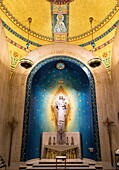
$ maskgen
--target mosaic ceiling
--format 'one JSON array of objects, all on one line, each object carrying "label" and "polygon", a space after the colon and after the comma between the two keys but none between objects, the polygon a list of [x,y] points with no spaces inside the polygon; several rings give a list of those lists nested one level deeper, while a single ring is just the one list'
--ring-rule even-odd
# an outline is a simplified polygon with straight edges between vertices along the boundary
[{"label": "mosaic ceiling", "polygon": [[[66,41],[69,43],[78,45],[89,50],[93,49],[91,45],[92,39],[92,32],[93,34],[93,38],[96,46],[95,47],[98,56],[102,58],[103,62],[105,65],[109,74],[110,74],[110,60],[113,41],[117,24],[118,24],[119,8],[119,0],[88,0],[39,0],[35,1],[27,0],[16,0],[18,1],[10,0],[0,0],[0,15],[5,31],[8,43],[10,53],[11,61],[11,71],[12,73],[17,64],[20,59],[26,55],[27,48],[26,45],[29,39],[30,50],[34,50],[42,45],[50,44],[54,42],[53,33],[53,19],[55,19],[54,28],[58,20],[56,15],[55,17],[55,9],[53,17],[52,12],[53,7],[51,2],[55,2],[55,5],[60,4],[64,5],[65,2],[68,2],[67,15],[64,8],[64,19],[67,21],[63,21],[67,27]],[[33,19],[30,25],[30,31],[29,28],[29,24],[28,19],[29,17]],[[89,17],[93,17],[92,27],[89,21]]]},{"label": "mosaic ceiling", "polygon": [[[45,0],[34,1],[26,0],[21,1],[21,0],[14,1],[14,0],[8,1],[10,0],[5,0],[1,1],[1,6],[2,12],[4,12],[7,17],[11,20],[12,24],[14,23],[14,29],[17,30],[16,26],[18,27],[25,32],[29,31],[28,30],[28,18],[31,17],[32,19],[31,27],[31,31],[30,34],[35,37],[40,39],[44,39],[46,41],[52,41],[52,32],[51,11],[51,4],[49,1]],[[94,28],[93,32],[97,32],[98,31],[107,24],[114,16],[118,11],[119,9],[118,10],[117,0],[109,0],[111,1],[105,0],[106,1],[100,0],[89,0],[88,2],[85,0],[75,0],[72,2],[70,2],[69,7],[69,37],[68,41],[75,41],[83,38],[92,34],[91,29],[90,23],[89,22],[89,18],[92,17],[94,18],[93,23],[93,28]]]}]

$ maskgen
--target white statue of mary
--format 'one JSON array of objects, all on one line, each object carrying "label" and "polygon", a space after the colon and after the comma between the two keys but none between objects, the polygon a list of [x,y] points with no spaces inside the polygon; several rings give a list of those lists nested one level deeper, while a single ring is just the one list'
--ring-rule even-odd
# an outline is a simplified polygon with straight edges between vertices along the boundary
[{"label": "white statue of mary", "polygon": [[65,131],[65,126],[66,114],[66,110],[67,108],[66,107],[67,103],[65,98],[63,96],[59,96],[59,98],[56,102],[57,117],[57,129],[60,130],[61,129]]},{"label": "white statue of mary", "polygon": [[57,131],[61,130],[62,129],[64,131],[66,131],[68,121],[70,120],[70,106],[68,98],[64,95],[62,94],[58,95],[55,99],[54,97],[54,101],[52,105],[51,106],[52,116],[52,120],[54,120],[56,124]]}]

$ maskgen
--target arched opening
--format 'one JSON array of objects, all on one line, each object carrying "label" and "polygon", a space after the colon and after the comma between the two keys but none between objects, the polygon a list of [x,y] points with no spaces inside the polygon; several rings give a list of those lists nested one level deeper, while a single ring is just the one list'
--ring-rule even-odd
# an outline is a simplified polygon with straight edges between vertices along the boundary
[{"label": "arched opening", "polygon": [[[31,159],[40,157],[41,147],[41,136],[42,132],[46,132],[55,131],[55,124],[52,119],[51,106],[52,99],[55,93],[56,93],[60,86],[59,81],[63,83],[62,85],[64,90],[68,95],[70,102],[71,108],[70,119],[67,126],[67,131],[76,132],[80,132],[82,139],[82,157],[83,157],[95,160],[101,160],[100,151],[100,145],[99,134],[97,113],[96,102],[95,85],[93,77],[90,71],[84,64],[77,60],[66,56],[57,56],[44,60],[36,65],[32,70],[27,79],[26,94],[25,108],[24,119],[23,133],[22,142],[21,157],[21,161],[25,161]],[[93,152],[90,151],[90,148],[93,148]]]}]

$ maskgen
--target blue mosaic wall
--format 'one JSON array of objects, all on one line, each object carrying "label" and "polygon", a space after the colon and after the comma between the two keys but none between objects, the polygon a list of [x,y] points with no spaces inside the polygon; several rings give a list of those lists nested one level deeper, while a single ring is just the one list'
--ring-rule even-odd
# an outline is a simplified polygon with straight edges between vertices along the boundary
[{"label": "blue mosaic wall", "polygon": [[[25,161],[31,159],[39,157],[41,152],[41,136],[42,132],[47,132],[56,131],[55,124],[52,119],[51,110],[51,102],[52,98],[55,94],[59,88],[59,81],[63,81],[63,90],[67,93],[71,103],[71,119],[68,123],[67,130],[73,132],[80,132],[82,140],[82,157],[88,158],[96,160],[100,160],[100,147],[98,126],[97,113],[96,102],[95,87],[93,78],[90,72],[86,66],[80,62],[76,60],[69,57],[54,57],[43,61],[36,66],[31,72],[28,78],[26,90],[26,95],[25,110],[24,119],[23,136],[21,154],[21,161]],[[55,65],[59,62],[63,62],[66,67],[63,69],[58,69]],[[92,154],[89,150],[90,147],[94,148],[94,152]]]}]

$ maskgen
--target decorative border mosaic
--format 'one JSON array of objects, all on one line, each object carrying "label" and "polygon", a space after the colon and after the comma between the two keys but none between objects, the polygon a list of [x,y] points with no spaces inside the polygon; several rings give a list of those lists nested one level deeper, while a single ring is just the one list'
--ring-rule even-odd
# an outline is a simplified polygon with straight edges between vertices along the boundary
[{"label": "decorative border mosaic", "polygon": [[113,42],[114,38],[115,37],[112,38],[103,44],[99,46],[96,48],[95,47],[95,51],[97,51],[105,47]]},{"label": "decorative border mosaic", "polygon": [[99,132],[98,123],[97,110],[96,101],[95,84],[94,79],[91,72],[90,71],[84,64],[77,60],[66,56],[55,56],[51,58],[49,58],[39,63],[34,67],[29,75],[27,80],[26,91],[26,97],[25,101],[24,116],[23,133],[22,140],[21,157],[21,161],[25,161],[26,153],[26,145],[28,130],[29,111],[30,97],[32,81],[33,81],[33,78],[36,73],[41,67],[50,62],[55,61],[62,60],[72,62],[77,65],[83,69],[85,67],[87,70],[87,75],[89,79],[91,88],[91,95],[92,103],[93,121],[94,133],[95,137],[96,155],[96,160],[100,161],[101,160],[100,145]]},{"label": "decorative border mosaic", "polygon": [[[7,37],[6,37],[8,42],[13,45],[21,49],[22,50],[27,51],[27,48],[24,47],[14,41]],[[100,50],[113,42],[114,38],[115,37],[112,38],[108,41],[101,45],[95,48],[95,52],[96,51]],[[79,46],[80,46],[80,45],[79,44]],[[90,51],[91,51],[91,50],[90,49]]]},{"label": "decorative border mosaic", "polygon": [[[96,42],[101,39],[103,38],[116,28],[118,24],[118,21],[116,21],[113,25],[112,27],[111,27],[105,32],[96,38],[95,37],[94,42]],[[93,41],[89,41],[89,42],[82,44],[79,45],[82,47],[84,47],[92,44],[90,43]]]},{"label": "decorative border mosaic", "polygon": [[[96,38],[95,37],[94,42],[96,42],[101,39],[103,38],[116,28],[118,24],[118,20],[113,24],[114,25],[105,32]],[[26,42],[28,42],[28,39],[24,38],[24,37],[17,33],[13,30],[2,20],[2,23],[4,27],[14,35],[22,40]],[[93,41],[89,41],[89,42],[81,44],[78,46],[84,47],[92,44],[90,43]],[[30,44],[35,46],[40,47],[41,45],[32,41],[29,41]],[[102,48],[100,47],[104,47],[108,44],[110,43],[104,43],[104,44],[96,48],[96,50],[98,50]],[[16,44],[18,43],[13,43]]]},{"label": "decorative border mosaic", "polygon": [[[0,1],[0,7],[3,13],[5,13],[6,16],[16,25],[21,29],[26,32],[33,36],[43,40],[52,42],[52,37],[48,37],[35,32],[31,30],[29,32],[29,29],[18,21],[10,12],[7,8],[3,3],[3,1]],[[70,41],[74,41],[85,38],[86,37],[92,35],[92,30],[94,34],[94,32],[96,32],[109,22],[119,10],[119,2],[118,0],[115,6],[112,10],[105,18],[102,22],[101,22],[95,27],[93,29],[86,32],[80,35],[72,37],[69,37],[68,39],[69,43]]]},{"label": "decorative border mosaic", "polygon": [[[20,49],[25,50],[23,51],[27,51],[27,48],[24,47],[10,39],[11,38],[6,37],[8,42],[13,45],[19,48]],[[95,48],[95,51],[97,51],[112,43],[114,39],[114,37],[112,38],[103,44]],[[80,45],[79,44],[79,46],[80,46]],[[91,50],[90,49],[90,51],[91,51]]]},{"label": "decorative border mosaic", "polygon": [[39,44],[29,40],[18,33],[12,29],[2,20],[2,24],[7,30],[20,39],[26,42],[26,43],[29,42],[29,44],[39,47],[42,45]]},{"label": "decorative border mosaic", "polygon": [[7,37],[6,36],[7,41],[11,44],[19,48],[20,49],[25,50],[23,51],[27,51],[27,48],[24,47],[14,41]]}]

